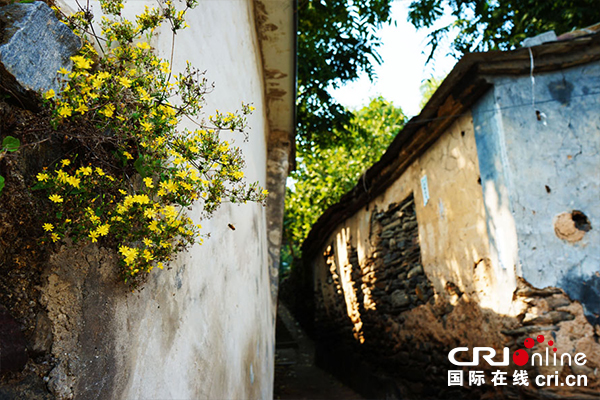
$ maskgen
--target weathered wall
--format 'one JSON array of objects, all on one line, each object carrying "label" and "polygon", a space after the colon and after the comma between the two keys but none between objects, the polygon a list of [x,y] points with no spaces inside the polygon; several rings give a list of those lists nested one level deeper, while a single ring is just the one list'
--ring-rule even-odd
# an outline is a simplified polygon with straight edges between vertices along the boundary
[{"label": "weathered wall", "polygon": [[[573,299],[581,301],[592,324],[600,322],[600,214],[598,207],[600,195],[600,115],[597,111],[600,105],[600,64],[594,63],[550,73],[534,74],[534,84],[529,76],[491,78],[495,87],[478,104],[473,113],[488,221],[493,247],[497,250],[503,270],[515,270],[528,282],[536,287],[561,287]],[[586,216],[575,213],[576,225],[571,214],[575,209]]]},{"label": "weathered wall", "polygon": [[[264,208],[255,204],[237,206],[225,204],[210,221],[202,221],[203,231],[212,234],[204,243],[179,256],[169,269],[153,272],[142,291],[128,294],[117,287],[120,283],[92,276],[73,278],[55,271],[49,275],[46,292],[48,309],[61,298],[73,298],[75,314],[66,318],[82,324],[66,325],[66,330],[75,330],[63,338],[59,333],[65,311],[54,314],[55,350],[67,347],[73,352],[54,353],[61,361],[48,384],[64,397],[120,399],[141,398],[192,398],[196,399],[231,398],[267,398],[272,397],[274,326],[268,266],[266,217]],[[257,111],[247,119],[250,130],[248,143],[239,135],[231,135],[242,149],[247,162],[245,174],[249,181],[258,181],[266,187],[266,168],[268,128],[266,117],[262,63],[257,40],[252,1],[200,1],[197,8],[188,12],[187,19],[190,27],[176,35],[173,69],[180,72],[188,60],[201,70],[207,70],[207,79],[215,82],[215,89],[207,98],[206,112],[238,109],[242,102],[252,102]],[[87,265],[82,270],[110,269],[113,255],[98,256],[97,249],[81,249],[85,256],[78,261]],[[172,36],[170,30],[165,27],[151,43],[165,59],[170,57]],[[126,15],[133,15],[154,4],[151,0],[126,3]],[[57,265],[69,265],[69,254],[58,255]],[[197,222],[200,218],[200,210],[194,207],[189,213]],[[94,12],[101,10],[97,2],[92,2]],[[69,337],[76,342],[65,344]],[[73,10],[76,3],[67,2]]]},{"label": "weathered wall", "polygon": [[[320,332],[317,357],[320,363],[356,389],[369,396],[395,398],[450,398],[515,397],[575,396],[579,398],[594,398],[600,385],[596,370],[600,365],[600,326],[588,323],[581,304],[573,301],[558,288],[536,289],[520,277],[519,259],[521,242],[517,238],[526,227],[519,214],[514,214],[511,198],[523,199],[523,194],[512,194],[510,184],[517,179],[499,168],[509,156],[506,141],[501,141],[497,128],[508,123],[487,95],[474,111],[480,113],[472,121],[470,115],[461,117],[381,195],[337,226],[333,234],[323,239],[320,251],[305,256],[314,273],[316,331]],[[490,386],[472,387],[467,390],[447,386],[447,371],[456,368],[448,362],[448,351],[459,346],[522,349],[524,338],[550,334],[559,350],[558,354],[584,352],[588,359],[587,365],[557,368],[559,375],[584,374],[590,380],[587,388],[526,388],[510,387],[501,392]],[[425,205],[420,180],[427,175],[429,199]],[[412,194],[419,238],[414,238],[411,204]],[[536,367],[529,370],[530,377],[555,371]],[[519,173],[535,155],[523,156]],[[490,375],[491,367],[481,363],[478,368]],[[512,364],[507,368],[510,375],[517,366]],[[484,128],[493,133],[484,138]],[[532,352],[544,352],[540,345]],[[511,140],[516,141],[520,131],[516,132]],[[533,185],[523,182],[523,190]],[[420,247],[420,259],[414,256]],[[532,151],[533,145],[522,146]]]}]

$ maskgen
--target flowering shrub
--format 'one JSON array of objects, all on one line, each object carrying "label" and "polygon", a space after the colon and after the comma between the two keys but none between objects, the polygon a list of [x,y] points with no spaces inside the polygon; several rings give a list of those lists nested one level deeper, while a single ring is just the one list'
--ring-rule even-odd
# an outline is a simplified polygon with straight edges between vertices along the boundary
[{"label": "flowering shrub", "polygon": [[[96,160],[88,156],[75,156],[63,159],[52,168],[39,173],[37,188],[45,189],[54,209],[51,218],[43,224],[47,241],[57,242],[67,237],[112,245],[119,252],[125,280],[135,282],[156,267],[162,268],[177,252],[202,239],[199,226],[186,216],[185,209],[193,204],[202,206],[202,217],[208,217],[225,201],[235,202],[264,201],[268,193],[255,183],[248,185],[244,180],[244,162],[240,149],[219,138],[222,130],[245,132],[246,117],[254,108],[244,104],[239,112],[216,114],[198,122],[194,119],[202,116],[203,99],[210,89],[201,73],[189,64],[184,72],[173,75],[169,62],[156,56],[148,42],[155,28],[168,21],[174,34],[185,27],[184,13],[196,3],[188,0],[185,9],[177,11],[170,1],[158,4],[158,8],[148,8],[132,22],[122,16],[123,3],[119,0],[100,0],[102,10],[108,16],[101,19],[102,39],[93,34],[92,15],[87,9],[64,19],[84,42],[81,52],[73,57],[73,70],[61,70],[64,88],[59,94],[51,90],[43,95],[44,103],[51,112],[53,127],[68,123],[94,127],[96,134],[79,138],[88,147],[101,148],[110,157]],[[196,130],[177,129],[183,117],[192,119],[198,126]]]}]

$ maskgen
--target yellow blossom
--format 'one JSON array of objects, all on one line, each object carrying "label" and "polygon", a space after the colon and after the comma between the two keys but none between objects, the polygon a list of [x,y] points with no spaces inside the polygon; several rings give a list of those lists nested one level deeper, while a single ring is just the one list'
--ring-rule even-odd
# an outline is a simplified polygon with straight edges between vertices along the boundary
[{"label": "yellow blossom", "polygon": [[86,57],[80,56],[72,56],[71,59],[74,63],[76,68],[83,69],[90,69],[91,67],[91,60],[84,58]]},{"label": "yellow blossom", "polygon": [[133,81],[126,77],[120,77],[118,79],[121,85],[127,88],[128,88],[131,86],[132,82]]},{"label": "yellow blossom", "polygon": [[158,226],[158,221],[154,220],[148,225],[148,229],[152,231],[153,232],[160,232],[160,228]]},{"label": "yellow blossom", "polygon": [[100,236],[106,236],[109,232],[110,225],[109,224],[106,224],[99,226],[96,231]]},{"label": "yellow blossom", "polygon": [[67,183],[68,183],[72,186],[76,188],[79,188],[80,186],[80,179],[73,176],[71,176],[67,178]]},{"label": "yellow blossom", "polygon": [[146,246],[151,247],[153,244],[152,240],[148,239],[149,238],[145,238],[144,237],[143,242]]},{"label": "yellow blossom", "polygon": [[92,169],[89,165],[88,167],[82,167],[77,170],[78,173],[82,173],[84,176],[88,176],[91,175],[92,171]]},{"label": "yellow blossom", "polygon": [[68,117],[72,115],[72,110],[70,106],[66,105],[64,105],[58,109],[58,114],[62,117]]},{"label": "yellow blossom", "polygon": [[154,216],[158,213],[154,210],[149,208],[149,209],[144,210],[144,217],[149,218],[149,219],[154,218]]},{"label": "yellow blossom", "polygon": [[44,95],[44,98],[48,100],[49,99],[51,99],[55,97],[55,91],[53,89],[49,89]]},{"label": "yellow blossom", "polygon": [[101,110],[98,112],[104,115],[108,118],[112,118],[115,110],[115,106],[112,104],[108,104]]},{"label": "yellow blossom", "polygon": [[67,70],[63,67],[59,69],[58,72],[59,73],[65,75],[67,75],[71,72]]},{"label": "yellow blossom", "polygon": [[151,252],[147,249],[144,249],[143,254],[143,256],[147,262],[151,261],[155,258],[154,257]]},{"label": "yellow blossom", "polygon": [[43,226],[42,226],[45,231],[49,232],[53,230],[54,228],[54,226],[52,224],[48,223],[44,223]]},{"label": "yellow blossom", "polygon": [[161,63],[160,64],[160,71],[166,74],[170,73],[171,71],[167,62],[163,62]]},{"label": "yellow blossom", "polygon": [[54,195],[49,196],[49,200],[50,200],[55,203],[62,203],[63,201],[63,197],[57,194],[52,194]]},{"label": "yellow blossom", "polygon": [[104,176],[105,174],[103,170],[100,168],[98,167],[97,166],[95,170],[96,172],[99,176]]},{"label": "yellow blossom", "polygon": [[146,187],[150,188],[154,188],[154,187],[153,183],[152,178],[148,177],[144,178],[143,177],[143,181],[146,186]]},{"label": "yellow blossom", "polygon": [[58,241],[60,237],[59,236],[57,233],[52,233],[51,236],[52,241],[54,242]]},{"label": "yellow blossom", "polygon": [[98,233],[95,231],[91,231],[88,236],[91,238],[92,243],[98,242],[97,241]]},{"label": "yellow blossom", "polygon": [[141,124],[145,131],[151,131],[153,126],[153,124],[145,121],[143,121],[139,124]]},{"label": "yellow blossom", "polygon": [[38,173],[37,176],[37,180],[40,181],[45,182],[49,179],[49,175],[46,173]]},{"label": "yellow blossom", "polygon": [[75,110],[76,112],[80,112],[82,114],[90,110],[89,109],[84,103],[79,103],[79,105]]},{"label": "yellow blossom", "polygon": [[145,50],[150,48],[149,44],[146,42],[139,42],[135,45],[139,48]]},{"label": "yellow blossom", "polygon": [[133,160],[133,157],[129,152],[125,151],[124,150],[123,154],[126,158],[131,160],[132,158]]}]

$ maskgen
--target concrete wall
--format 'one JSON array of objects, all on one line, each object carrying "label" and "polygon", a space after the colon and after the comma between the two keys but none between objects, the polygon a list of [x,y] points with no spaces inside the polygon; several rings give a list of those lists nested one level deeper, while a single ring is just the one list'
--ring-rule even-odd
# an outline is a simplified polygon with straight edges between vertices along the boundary
[{"label": "concrete wall", "polygon": [[[50,384],[59,398],[154,399],[256,399],[272,397],[274,326],[268,267],[266,213],[262,205],[226,205],[209,221],[202,221],[203,233],[211,233],[202,246],[197,245],[174,261],[169,269],[153,272],[141,292],[127,293],[104,275],[72,278],[58,270],[50,276],[46,302],[57,331],[62,325],[58,302],[79,287],[87,288],[84,295],[72,295],[74,311],[79,310],[83,328],[79,333],[72,326],[71,333],[55,336],[55,350],[63,348],[65,354],[54,354],[62,361],[51,376]],[[207,79],[215,82],[215,89],[207,98],[206,113],[238,109],[242,102],[252,102],[257,111],[248,118],[250,129],[247,143],[240,134],[234,136],[247,161],[246,176],[250,182],[258,180],[265,187],[268,127],[266,117],[262,63],[254,18],[253,2],[249,0],[210,1],[200,0],[197,8],[188,12],[187,21],[191,27],[176,35],[173,69],[180,72],[188,59],[196,68],[207,71]],[[110,269],[115,255],[98,256],[95,250],[85,248],[78,260],[86,265],[82,270]],[[169,28],[164,28],[151,43],[163,58],[169,58],[172,38]],[[146,5],[155,6],[152,1],[126,2],[125,15],[138,14]],[[74,262],[69,254],[63,253],[56,258],[58,266]],[[200,210],[195,207],[189,214],[200,222]],[[64,284],[64,290],[57,290],[51,282]],[[92,2],[93,12],[100,12],[98,2]],[[76,5],[69,1],[68,6],[75,10]],[[235,225],[235,231],[228,228],[228,224]]]},{"label": "concrete wall", "polygon": [[[502,269],[508,271],[513,269],[533,286],[541,288],[549,286],[563,288],[571,298],[581,301],[591,321],[600,321],[600,212],[598,205],[600,193],[600,64],[594,63],[578,67],[555,72],[534,75],[534,84],[529,76],[492,78],[495,87],[475,107],[473,114],[490,237],[494,251],[498,255]],[[576,214],[577,226],[573,223],[572,210],[581,211],[586,217]],[[591,226],[586,226],[585,217]]]}]

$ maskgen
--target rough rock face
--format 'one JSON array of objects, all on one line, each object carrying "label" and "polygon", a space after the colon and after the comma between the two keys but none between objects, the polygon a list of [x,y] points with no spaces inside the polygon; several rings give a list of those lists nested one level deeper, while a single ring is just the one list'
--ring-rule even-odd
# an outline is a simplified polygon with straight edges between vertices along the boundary
[{"label": "rough rock face", "polygon": [[34,2],[25,4],[14,4],[0,8],[0,91],[10,95],[23,105],[30,107],[35,107],[34,92],[44,92],[52,89],[58,93],[59,84],[57,71],[61,68],[71,69],[71,57],[81,48],[81,40],[67,26],[58,20],[50,7],[43,2]]}]

